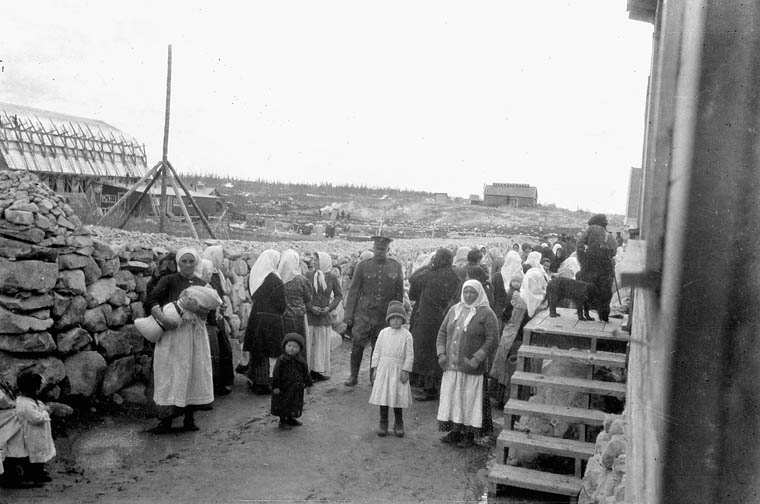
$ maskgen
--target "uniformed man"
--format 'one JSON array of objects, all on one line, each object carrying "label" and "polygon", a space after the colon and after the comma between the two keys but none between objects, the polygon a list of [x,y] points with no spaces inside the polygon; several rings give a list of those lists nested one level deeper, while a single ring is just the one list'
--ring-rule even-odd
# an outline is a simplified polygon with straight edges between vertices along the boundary
[{"label": "uniformed man", "polygon": [[352,387],[356,385],[365,347],[370,342],[373,350],[380,331],[387,326],[386,313],[389,302],[393,300],[403,302],[404,286],[403,270],[401,264],[394,259],[386,257],[391,239],[383,236],[373,236],[374,245],[373,250],[374,256],[361,262],[356,266],[345,304],[345,323],[352,328],[353,341],[350,361],[351,375],[344,385]]}]

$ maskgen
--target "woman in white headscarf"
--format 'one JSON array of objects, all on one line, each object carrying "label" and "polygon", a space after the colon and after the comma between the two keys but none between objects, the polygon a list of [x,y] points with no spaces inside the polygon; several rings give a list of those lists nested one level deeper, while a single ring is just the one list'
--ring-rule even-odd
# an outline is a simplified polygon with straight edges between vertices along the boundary
[{"label": "woman in white headscarf", "polygon": [[283,283],[278,273],[280,254],[277,250],[270,249],[265,251],[258,257],[251,270],[249,278],[249,287],[252,298],[252,305],[245,333],[243,350],[250,353],[250,357],[247,375],[252,391],[258,394],[271,394],[270,377],[276,360],[282,352],[282,340],[285,334],[282,317],[286,308]]},{"label": "woman in white headscarf", "polygon": [[486,379],[487,367],[498,340],[498,320],[489,305],[487,294],[478,280],[467,280],[462,287],[461,301],[450,308],[439,329],[436,345],[438,360],[443,372],[438,413],[439,430],[448,433],[441,441],[467,448],[473,445],[475,435],[483,436],[491,434],[492,426]]},{"label": "woman in white headscarf", "polygon": [[206,328],[204,321],[205,317],[187,316],[179,323],[164,314],[162,307],[173,302],[178,302],[183,291],[192,286],[204,286],[205,282],[194,274],[200,258],[197,252],[190,248],[180,248],[176,254],[177,272],[161,277],[147,296],[144,304],[145,308],[165,330],[155,347],[153,361],[154,402],[159,406],[159,423],[153,430],[156,434],[170,431],[173,418],[184,414],[184,429],[190,431],[199,430],[194,420],[194,411],[209,406],[214,400],[211,356]]},{"label": "woman in white headscarf", "polygon": [[332,259],[330,255],[324,252],[315,252],[312,271],[307,272],[306,278],[312,290],[311,303],[307,306],[309,335],[306,340],[307,363],[313,380],[319,381],[329,379],[331,350],[330,338],[332,331],[332,320],[331,313],[340,303],[343,297],[340,280],[332,271]]},{"label": "woman in white headscarf", "polygon": [[[286,308],[283,318],[285,334],[296,333],[302,336],[305,341],[308,336],[307,305],[311,304],[312,296],[312,289],[310,283],[302,273],[300,258],[296,250],[288,249],[282,253],[278,268],[278,272],[284,285]],[[301,355],[308,360],[308,349],[304,348]]]}]

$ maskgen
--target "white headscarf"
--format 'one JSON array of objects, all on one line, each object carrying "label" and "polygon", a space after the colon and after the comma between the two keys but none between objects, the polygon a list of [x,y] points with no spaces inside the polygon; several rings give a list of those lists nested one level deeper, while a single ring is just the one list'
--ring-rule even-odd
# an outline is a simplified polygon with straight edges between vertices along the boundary
[{"label": "white headscarf", "polygon": [[542,268],[541,263],[542,255],[539,251],[533,251],[528,254],[525,263],[529,264],[531,268]]},{"label": "white headscarf", "polygon": [[278,275],[277,270],[280,257],[280,253],[273,249],[267,249],[257,259],[252,268],[249,277],[249,291],[252,296],[270,273],[274,273]]},{"label": "white headscarf", "polygon": [[414,272],[427,266],[430,262],[435,253],[430,253],[426,254],[421,252],[414,261],[413,265],[412,272]]},{"label": "white headscarf", "polygon": [[325,274],[331,272],[332,268],[332,259],[330,255],[324,252],[316,252],[319,263],[319,268],[315,272],[313,282],[313,287],[316,292],[320,293],[325,291],[327,287],[325,279]]},{"label": "white headscarf", "polygon": [[359,261],[363,261],[374,257],[374,252],[372,251],[366,250],[368,251],[364,251],[360,254]]},{"label": "white headscarf", "polygon": [[562,245],[559,243],[555,243],[552,248],[552,253],[557,254],[557,250],[562,248]]},{"label": "white headscarf", "polygon": [[198,253],[195,249],[188,247],[184,247],[177,250],[176,254],[175,259],[178,270],[179,270],[179,263],[182,257],[188,254],[192,255],[195,259],[196,263],[200,262],[200,257]]},{"label": "white headscarf", "polygon": [[574,279],[576,278],[576,274],[581,270],[575,251],[573,254],[562,262],[558,270],[558,276],[563,277]]},{"label": "white headscarf", "polygon": [[466,266],[467,262],[467,256],[471,249],[470,247],[463,247],[458,248],[454,257],[453,264],[454,267],[462,267]]},{"label": "white headscarf", "polygon": [[527,312],[529,317],[533,317],[537,309],[541,304],[546,296],[546,292],[547,282],[546,277],[543,271],[540,267],[533,267],[526,272],[520,290],[520,295],[527,307]]},{"label": "white headscarf", "polygon": [[279,275],[284,283],[288,283],[301,273],[299,254],[294,249],[288,249],[282,253],[279,263],[278,270]]},{"label": "white headscarf", "polygon": [[214,267],[212,261],[205,259],[201,259],[196,266],[195,271],[195,275],[208,284],[214,271]]},{"label": "white headscarf", "polygon": [[[454,310],[455,320],[460,318],[464,314],[465,318],[463,324],[465,330],[476,312],[478,307],[483,306],[490,306],[486,293],[480,281],[473,279],[465,281],[461,289],[460,302],[454,306]],[[478,292],[478,296],[472,304],[468,305],[464,299],[464,289],[467,287],[472,287]]]},{"label": "white headscarf", "polygon": [[229,294],[230,290],[230,286],[226,276],[221,272],[224,264],[224,256],[223,247],[220,245],[214,245],[206,248],[202,253],[202,258],[210,261],[213,265],[213,272],[218,273],[218,277],[220,281],[223,294]]},{"label": "white headscarf", "polygon": [[504,264],[501,269],[501,273],[504,284],[505,290],[509,290],[511,279],[518,273],[522,274],[523,269],[522,264],[522,259],[519,253],[511,249],[507,254]]}]

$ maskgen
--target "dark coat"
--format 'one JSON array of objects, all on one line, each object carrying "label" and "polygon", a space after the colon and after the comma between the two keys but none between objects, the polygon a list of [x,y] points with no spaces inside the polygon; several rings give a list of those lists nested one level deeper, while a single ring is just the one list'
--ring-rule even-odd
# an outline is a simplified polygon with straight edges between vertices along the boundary
[{"label": "dark coat", "polygon": [[[509,317],[505,318],[504,313],[505,309],[509,303],[508,293],[505,287],[501,271],[497,271],[491,278],[491,282],[493,289],[493,299],[492,308],[498,318],[502,323],[507,321]],[[503,327],[501,323],[499,327]]]},{"label": "dark coat", "polygon": [[283,321],[282,317],[286,309],[286,305],[282,280],[274,273],[270,273],[252,296],[252,305],[247,326],[245,332],[244,344],[243,349],[259,356],[263,356],[272,358],[277,357],[282,353],[281,345],[284,334]]},{"label": "dark coat", "polygon": [[346,300],[345,307],[345,318],[354,322],[355,328],[386,325],[385,315],[389,302],[393,300],[403,302],[404,288],[404,276],[401,264],[397,261],[389,257],[382,261],[375,257],[359,262],[356,267]]},{"label": "dark coat", "polygon": [[439,376],[442,372],[438,364],[435,345],[439,327],[444,318],[449,307],[457,302],[460,290],[460,282],[459,278],[450,265],[436,269],[423,268],[415,272],[410,278],[409,299],[415,302],[415,306],[413,315],[414,321],[411,330],[413,336],[414,358],[413,373],[430,376]]},{"label": "dark coat", "polygon": [[279,394],[273,394],[271,398],[271,413],[276,416],[295,418],[301,416],[303,409],[305,388],[313,386],[308,367],[302,356],[298,354],[292,357],[284,353],[276,360],[271,381],[272,390],[279,389]]},{"label": "dark coat", "polygon": [[[313,284],[315,272],[310,270],[306,275],[307,280],[312,287],[312,296],[311,305],[315,307],[327,308],[331,311],[335,309],[340,303],[343,297],[340,281],[332,272],[325,273],[325,277],[326,289],[322,292],[318,292],[314,289]],[[316,315],[309,310],[307,310],[309,326],[322,326],[331,325],[332,321],[330,313],[325,313],[321,315]]]},{"label": "dark coat", "polygon": [[144,304],[145,311],[149,314],[154,306],[163,306],[179,299],[181,293],[187,288],[191,286],[206,286],[206,282],[195,276],[189,279],[178,273],[173,273],[161,277],[147,295]]},{"label": "dark coat", "polygon": [[[499,341],[498,326],[497,318],[489,306],[479,306],[468,326],[467,330],[462,332],[458,341],[454,344],[457,323],[454,317],[455,307],[450,308],[439,329],[436,344],[437,355],[446,355],[446,369],[458,371],[468,374],[482,375],[488,371],[493,354]],[[473,369],[465,366],[464,358],[477,360],[478,366]]]}]

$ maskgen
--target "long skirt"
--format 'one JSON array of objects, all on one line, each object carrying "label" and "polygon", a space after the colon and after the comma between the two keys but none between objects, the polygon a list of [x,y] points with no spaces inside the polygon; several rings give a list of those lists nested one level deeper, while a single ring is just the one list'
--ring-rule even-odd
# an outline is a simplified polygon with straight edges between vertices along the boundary
[{"label": "long skirt", "polygon": [[443,373],[437,419],[439,423],[439,430],[443,432],[455,431],[482,436],[493,432],[490,405],[487,392],[487,381],[485,375],[473,375],[456,371],[448,370]]},{"label": "long skirt", "polygon": [[307,348],[307,361],[309,370],[325,375],[330,375],[331,341],[332,327],[329,325],[317,325],[315,326],[310,326],[308,332],[310,336],[307,340],[306,344]]}]

